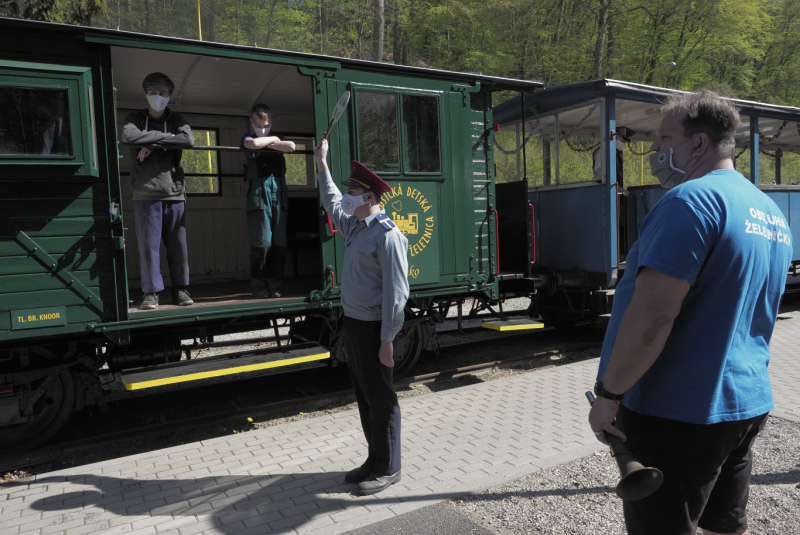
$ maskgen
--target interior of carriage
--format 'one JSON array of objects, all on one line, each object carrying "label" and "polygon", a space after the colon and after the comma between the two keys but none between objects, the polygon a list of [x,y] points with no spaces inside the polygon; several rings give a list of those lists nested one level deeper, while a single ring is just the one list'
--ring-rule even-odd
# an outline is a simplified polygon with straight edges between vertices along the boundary
[{"label": "interior of carriage", "polygon": [[[112,47],[112,63],[116,96],[117,124],[120,135],[124,119],[131,111],[146,108],[147,104],[141,84],[147,74],[157,71],[167,74],[176,85],[168,107],[183,116],[192,128],[196,146],[240,147],[242,135],[250,132],[249,109],[260,101],[270,106],[273,114],[271,134],[279,134],[296,143],[296,152],[286,154],[289,203],[287,231],[288,251],[280,300],[302,298],[320,286],[323,275],[321,263],[320,224],[313,159],[314,119],[311,78],[298,74],[297,66],[120,47]],[[187,185],[186,226],[190,273],[190,291],[195,307],[223,305],[255,300],[250,289],[250,251],[245,204],[248,185],[244,177],[244,152],[208,150],[184,150],[183,157]],[[138,246],[134,229],[130,181],[131,147],[120,145],[119,162],[123,215],[125,223],[126,263],[129,285],[130,313],[142,313],[137,308],[142,299]],[[169,293],[171,286],[165,248],[161,246],[161,268],[166,290],[160,294],[159,310],[173,308]]]}]

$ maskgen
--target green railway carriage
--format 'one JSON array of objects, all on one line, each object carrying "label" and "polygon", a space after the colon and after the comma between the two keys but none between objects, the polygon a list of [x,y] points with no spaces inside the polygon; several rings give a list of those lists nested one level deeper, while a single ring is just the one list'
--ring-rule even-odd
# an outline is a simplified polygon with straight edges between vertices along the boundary
[{"label": "green railway carriage", "polygon": [[[320,206],[311,152],[342,92],[350,90],[352,103],[331,133],[330,167],[336,181],[348,177],[350,159],[360,159],[393,186],[383,205],[408,238],[411,293],[405,325],[396,348],[398,369],[411,367],[422,349],[437,345],[432,321],[443,307],[471,296],[488,304],[499,299],[496,201],[490,134],[493,90],[531,91],[537,83],[313,55],[0,18],[0,452],[33,447],[51,437],[77,408],[108,399],[99,379],[110,372],[121,373],[126,388],[134,390],[291,365],[333,365],[345,359],[337,340],[340,321],[339,282],[345,244]],[[132,110],[146,108],[140,81],[152,71],[166,72],[176,83],[170,107],[185,117],[194,130],[195,144],[211,150],[184,150],[188,189],[186,224],[193,307],[161,306],[151,311],[136,310],[141,295],[129,180],[130,150],[119,143],[122,120]],[[250,295],[243,154],[236,149],[249,126],[248,109],[261,100],[273,107],[275,131],[296,142],[299,150],[287,157],[290,211],[286,292],[281,299],[257,300]],[[222,357],[192,360],[180,340],[214,341],[215,336],[272,328],[278,335],[280,326],[291,328],[280,348],[258,354],[232,351]]]}]

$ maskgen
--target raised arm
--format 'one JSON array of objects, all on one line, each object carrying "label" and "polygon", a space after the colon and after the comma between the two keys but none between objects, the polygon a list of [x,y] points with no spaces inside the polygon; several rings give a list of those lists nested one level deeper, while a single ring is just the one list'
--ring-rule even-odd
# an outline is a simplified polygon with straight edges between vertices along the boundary
[{"label": "raised arm", "polygon": [[315,153],[318,171],[317,176],[321,198],[322,198],[323,206],[335,225],[346,233],[348,222],[355,216],[349,216],[342,211],[341,206],[341,193],[334,183],[329,170],[326,160],[328,148],[327,140],[323,140],[315,149]]}]

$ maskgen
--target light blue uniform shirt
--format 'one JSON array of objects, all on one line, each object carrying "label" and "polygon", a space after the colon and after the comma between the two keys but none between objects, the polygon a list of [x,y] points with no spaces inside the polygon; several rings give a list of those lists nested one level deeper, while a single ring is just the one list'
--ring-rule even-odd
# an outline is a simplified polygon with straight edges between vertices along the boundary
[{"label": "light blue uniform shirt", "polygon": [[395,225],[388,229],[376,219],[376,213],[361,221],[356,216],[347,216],[340,207],[342,195],[332,180],[329,171],[320,171],[317,176],[324,208],[336,226],[342,231],[345,241],[345,249],[343,271],[341,275],[341,300],[345,315],[351,318],[364,321],[382,321],[381,341],[393,341],[404,322],[404,308],[409,296],[407,252],[409,243]]}]

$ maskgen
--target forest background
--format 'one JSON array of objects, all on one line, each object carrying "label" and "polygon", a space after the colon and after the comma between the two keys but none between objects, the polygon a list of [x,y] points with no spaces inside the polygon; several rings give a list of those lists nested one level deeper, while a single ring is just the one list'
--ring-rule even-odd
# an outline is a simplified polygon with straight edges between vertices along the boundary
[{"label": "forest background", "polygon": [[[639,82],[650,71],[672,61],[677,66],[649,73],[646,83],[685,90],[708,85],[727,87],[735,98],[800,106],[800,0],[480,0],[200,0],[200,20],[203,40],[345,57],[541,81],[550,86],[604,77]],[[197,0],[0,0],[0,15],[195,39],[199,39]]]},{"label": "forest background", "polygon": [[[481,0],[200,0],[200,25],[197,0],[0,0],[0,15],[194,39],[210,41],[369,60],[538,81],[550,86],[605,77],[686,90],[712,86],[724,88],[729,97],[800,107],[800,0]],[[498,175],[513,174],[514,159],[501,162]],[[800,181],[800,157],[788,165]],[[661,68],[671,61],[675,67]]]}]

